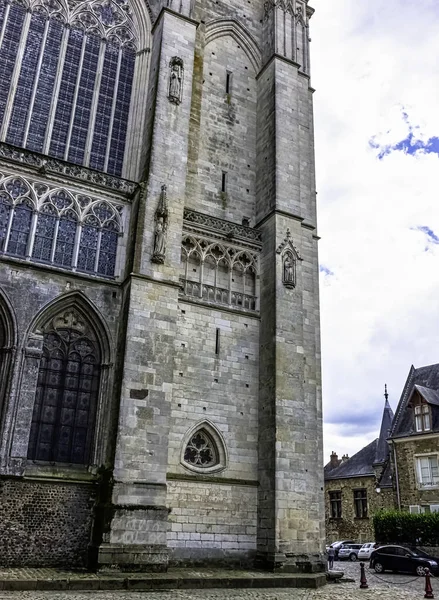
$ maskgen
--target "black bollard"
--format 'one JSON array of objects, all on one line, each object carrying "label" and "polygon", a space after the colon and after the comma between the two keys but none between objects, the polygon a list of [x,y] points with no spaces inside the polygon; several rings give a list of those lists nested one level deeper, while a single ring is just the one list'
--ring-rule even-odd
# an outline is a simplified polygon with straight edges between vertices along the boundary
[{"label": "black bollard", "polygon": [[430,570],[427,568],[424,569],[425,579],[425,593],[424,598],[434,598],[434,596],[431,584],[431,579]]},{"label": "black bollard", "polygon": [[369,587],[368,586],[365,573],[365,566],[363,562],[361,562],[360,565],[361,574],[360,579],[360,589],[366,589]]}]

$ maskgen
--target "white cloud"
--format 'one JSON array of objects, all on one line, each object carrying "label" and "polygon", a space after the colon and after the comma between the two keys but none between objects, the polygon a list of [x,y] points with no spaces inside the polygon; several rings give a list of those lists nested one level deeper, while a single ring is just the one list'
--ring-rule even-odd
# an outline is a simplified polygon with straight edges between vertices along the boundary
[{"label": "white cloud", "polygon": [[[351,455],[377,436],[383,403],[384,382],[388,383],[391,405],[395,408],[411,364],[418,366],[439,362],[439,250],[418,227],[427,227],[439,236],[439,206],[437,178],[439,171],[439,158],[436,154],[393,152],[379,161],[369,142],[375,136],[380,143],[394,145],[408,136],[408,126],[403,117],[405,111],[419,138],[425,140],[439,135],[439,92],[437,68],[439,3],[435,0],[421,0],[415,3],[404,0],[357,2],[350,0],[314,0],[315,15],[311,21],[313,84],[316,88],[315,109],[317,180],[319,207],[320,261],[333,275],[321,272],[321,293],[324,415],[325,419],[325,460],[332,450]],[[357,430],[351,424],[356,421],[360,424]]]}]

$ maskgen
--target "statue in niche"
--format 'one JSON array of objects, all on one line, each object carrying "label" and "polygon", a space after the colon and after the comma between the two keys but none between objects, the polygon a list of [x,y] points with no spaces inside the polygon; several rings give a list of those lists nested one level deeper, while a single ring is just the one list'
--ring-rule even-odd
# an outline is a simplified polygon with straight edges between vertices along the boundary
[{"label": "statue in niche", "polygon": [[178,57],[173,57],[169,64],[170,69],[168,98],[171,103],[180,104],[182,100],[183,70],[183,60]]},{"label": "statue in niche", "polygon": [[288,252],[284,255],[283,266],[283,282],[285,286],[290,287],[295,287],[296,281],[296,266],[295,261],[292,255]]},{"label": "statue in niche", "polygon": [[155,215],[154,242],[152,261],[159,264],[163,264],[165,259],[166,247],[166,238],[168,226],[168,212],[166,190],[166,185],[162,185],[160,198]]}]

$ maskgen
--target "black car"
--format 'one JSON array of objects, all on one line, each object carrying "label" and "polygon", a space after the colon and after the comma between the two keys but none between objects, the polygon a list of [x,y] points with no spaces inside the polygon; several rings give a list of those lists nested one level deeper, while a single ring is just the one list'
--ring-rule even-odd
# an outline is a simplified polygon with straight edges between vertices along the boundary
[{"label": "black car", "polygon": [[380,547],[373,551],[370,557],[370,568],[374,569],[376,573],[381,573],[387,570],[395,572],[402,572],[415,573],[420,576],[424,575],[424,570],[427,566],[434,575],[439,574],[439,567],[437,559],[420,550],[416,549],[412,550],[405,547],[394,545],[390,545]]}]

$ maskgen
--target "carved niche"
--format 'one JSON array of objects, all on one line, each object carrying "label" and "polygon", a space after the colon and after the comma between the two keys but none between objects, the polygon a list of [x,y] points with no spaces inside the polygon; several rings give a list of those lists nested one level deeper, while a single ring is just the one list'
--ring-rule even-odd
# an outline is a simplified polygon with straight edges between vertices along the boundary
[{"label": "carved niche", "polygon": [[184,71],[184,67],[183,60],[178,57],[173,57],[169,64],[169,77],[168,98],[170,102],[179,105],[182,100],[182,92]]},{"label": "carved niche", "polygon": [[286,288],[295,288],[297,283],[297,262],[303,260],[294,245],[291,239],[291,233],[289,229],[287,229],[286,236],[284,240],[278,248],[276,252],[281,256],[282,266],[282,282]]},{"label": "carved niche", "polygon": [[166,189],[166,185],[162,185],[160,197],[155,215],[154,242],[152,261],[159,264],[163,264],[165,259],[166,247],[166,242],[169,216],[168,211]]}]

